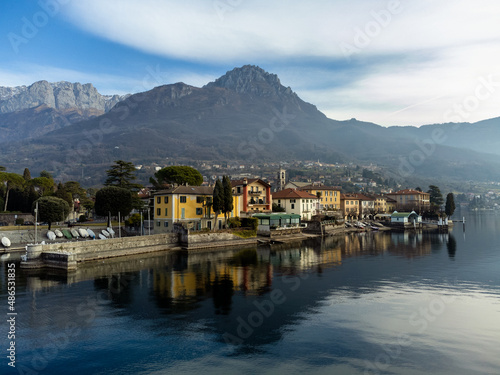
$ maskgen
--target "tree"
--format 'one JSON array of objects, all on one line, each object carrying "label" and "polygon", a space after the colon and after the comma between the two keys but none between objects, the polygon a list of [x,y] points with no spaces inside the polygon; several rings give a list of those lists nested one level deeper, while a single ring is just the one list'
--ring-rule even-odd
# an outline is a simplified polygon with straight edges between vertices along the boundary
[{"label": "tree", "polygon": [[272,203],[272,212],[286,212],[286,209],[283,207],[277,205],[279,204],[275,203]]},{"label": "tree", "polygon": [[114,186],[126,189],[132,192],[136,192],[140,190],[143,186],[134,182],[136,179],[135,173],[136,171],[134,164],[130,162],[126,162],[122,160],[117,160],[113,166],[106,172],[108,176],[104,184],[106,186]]},{"label": "tree", "polygon": [[188,166],[169,166],[171,167],[166,167],[158,171],[154,175],[156,179],[150,177],[150,182],[156,187],[154,188],[160,189],[167,184],[187,185],[194,186],[200,186],[203,182],[203,177],[200,172],[193,168]]},{"label": "tree", "polygon": [[40,177],[41,177],[53,180],[53,177],[52,176],[48,171],[44,170],[40,172]]},{"label": "tree", "polygon": [[415,190],[421,192],[422,192],[422,189],[420,187],[416,187]]},{"label": "tree", "polygon": [[38,177],[34,178],[28,182],[35,188],[35,189],[39,194],[41,196],[50,195],[53,193],[54,189],[54,180],[51,178],[44,176],[42,177]]},{"label": "tree", "polygon": [[124,217],[130,213],[132,209],[132,193],[126,189],[113,186],[109,186],[101,189],[96,193],[95,208],[96,214],[100,216],[108,216],[108,224],[109,224],[112,216],[118,216],[118,212]]},{"label": "tree", "polygon": [[0,172],[0,183],[6,184],[5,185],[5,191],[4,206],[3,210],[6,211],[8,203],[9,195],[10,190],[14,188],[22,188],[24,185],[24,181],[23,177],[19,175],[14,173]]},{"label": "tree", "polygon": [[31,176],[30,172],[28,168],[25,168],[25,169],[23,173],[23,179],[24,177],[25,181],[27,181],[31,180]]},{"label": "tree", "polygon": [[38,217],[40,221],[44,221],[48,222],[50,231],[52,222],[64,221],[68,215],[70,210],[68,203],[64,200],[56,197],[50,196],[46,196],[40,198],[34,202],[32,208],[34,212],[34,210],[38,201]]},{"label": "tree", "polygon": [[434,185],[430,185],[427,193],[431,194],[430,195],[430,201],[431,207],[433,207],[435,211],[438,211],[443,204],[444,200],[440,190],[439,187],[438,187]]},{"label": "tree", "polygon": [[456,207],[455,206],[454,197],[453,193],[448,193],[446,198],[445,211],[445,212],[448,217],[452,216],[454,212]]},{"label": "tree", "polygon": [[228,176],[224,176],[223,179],[223,211],[225,219],[225,224],[227,228],[227,221],[228,217],[232,211],[233,209],[233,202],[232,187],[231,182]]},{"label": "tree", "polygon": [[4,171],[7,169],[5,167],[1,166],[0,167],[0,171]]},{"label": "tree", "polygon": [[215,187],[214,187],[212,203],[212,208],[215,214],[215,219],[214,230],[215,232],[217,222],[218,214],[223,211],[224,207],[224,188],[221,181],[217,179]]}]

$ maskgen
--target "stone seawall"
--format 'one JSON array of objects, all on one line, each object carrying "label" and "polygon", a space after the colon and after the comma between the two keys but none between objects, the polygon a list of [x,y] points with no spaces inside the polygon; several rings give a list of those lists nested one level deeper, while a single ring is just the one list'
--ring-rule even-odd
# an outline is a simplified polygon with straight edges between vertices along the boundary
[{"label": "stone seawall", "polygon": [[53,268],[57,268],[69,270],[76,269],[77,263],[108,258],[147,253],[178,248],[179,244],[177,234],[159,234],[157,235],[132,237],[118,238],[103,240],[74,241],[62,243],[55,243],[43,245],[36,245],[37,248],[41,247],[41,253],[38,251],[31,251],[32,246],[28,245],[27,259],[20,263],[22,268],[41,268],[46,267]]}]

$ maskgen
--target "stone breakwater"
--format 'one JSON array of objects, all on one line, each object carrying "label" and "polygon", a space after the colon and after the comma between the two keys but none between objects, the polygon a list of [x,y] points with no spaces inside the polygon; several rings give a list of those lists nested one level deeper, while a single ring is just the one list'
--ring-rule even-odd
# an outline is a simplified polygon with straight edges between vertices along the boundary
[{"label": "stone breakwater", "polygon": [[69,270],[75,270],[79,263],[89,261],[162,251],[175,250],[195,250],[253,244],[257,243],[257,238],[244,239],[228,233],[210,233],[188,234],[182,235],[178,233],[160,234],[155,235],[117,238],[102,240],[74,241],[45,244],[28,245],[25,257],[21,263],[21,268],[29,269],[50,268]]}]

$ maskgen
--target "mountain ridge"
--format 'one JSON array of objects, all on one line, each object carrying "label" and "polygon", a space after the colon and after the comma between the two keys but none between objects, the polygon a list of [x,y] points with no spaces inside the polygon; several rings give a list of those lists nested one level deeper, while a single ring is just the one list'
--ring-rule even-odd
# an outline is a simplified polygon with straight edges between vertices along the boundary
[{"label": "mountain ridge", "polygon": [[[415,175],[454,176],[466,177],[468,173],[475,178],[486,178],[493,173],[500,172],[500,138],[489,137],[477,130],[488,126],[494,131],[500,131],[500,119],[494,119],[470,131],[474,124],[441,124],[418,128],[406,127],[383,127],[376,124],[355,120],[339,121],[328,118],[313,105],[304,101],[289,87],[282,85],[277,75],[268,73],[257,66],[247,65],[234,69],[212,82],[200,88],[180,82],[156,87],[151,90],[129,96],[101,115],[64,127],[64,131],[55,127],[49,133],[24,141],[17,141],[10,145],[3,144],[5,154],[0,157],[0,164],[21,167],[22,160],[28,160],[39,168],[47,169],[43,162],[50,162],[53,173],[73,178],[78,165],[111,165],[114,160],[121,159],[143,164],[155,162],[161,165],[166,160],[180,158],[196,160],[239,160],[253,163],[270,161],[321,160],[329,162],[372,162],[386,166],[401,178],[406,176],[401,172],[403,163],[414,161],[411,166]],[[446,136],[434,141],[431,132],[440,128]],[[430,143],[431,153],[421,147]],[[9,163],[9,155],[17,163]],[[35,153],[44,157],[33,158]]]}]

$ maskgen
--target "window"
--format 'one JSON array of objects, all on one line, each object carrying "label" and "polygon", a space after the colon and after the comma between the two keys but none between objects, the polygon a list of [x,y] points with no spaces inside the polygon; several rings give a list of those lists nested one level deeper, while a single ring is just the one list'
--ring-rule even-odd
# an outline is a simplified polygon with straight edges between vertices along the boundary
[{"label": "window", "polygon": [[241,192],[241,187],[237,187],[237,189],[236,189],[238,194],[242,193]]},{"label": "window", "polygon": [[165,208],[165,216],[168,216],[168,208]]},{"label": "window", "polygon": [[180,203],[186,203],[186,196],[180,196]]},{"label": "window", "polygon": [[196,215],[202,215],[203,213],[203,212],[202,208],[196,208]]},{"label": "window", "polygon": [[291,206],[292,211],[293,210],[295,205],[292,203]]},{"label": "window", "polygon": [[161,197],[157,197],[157,203],[160,204],[161,202]]},{"label": "window", "polygon": [[160,227],[161,226],[161,222],[159,221],[157,221],[157,226]]},{"label": "window", "polygon": [[199,197],[198,195],[196,202],[197,200],[198,205],[199,204],[204,202],[204,198],[203,197]]},{"label": "window", "polygon": [[161,216],[161,208],[157,208],[157,216]]},{"label": "window", "polygon": [[164,223],[164,227],[168,227],[169,225],[169,224],[166,220]]},{"label": "window", "polygon": [[168,198],[166,195],[164,198],[164,203],[167,204],[168,204]]}]

